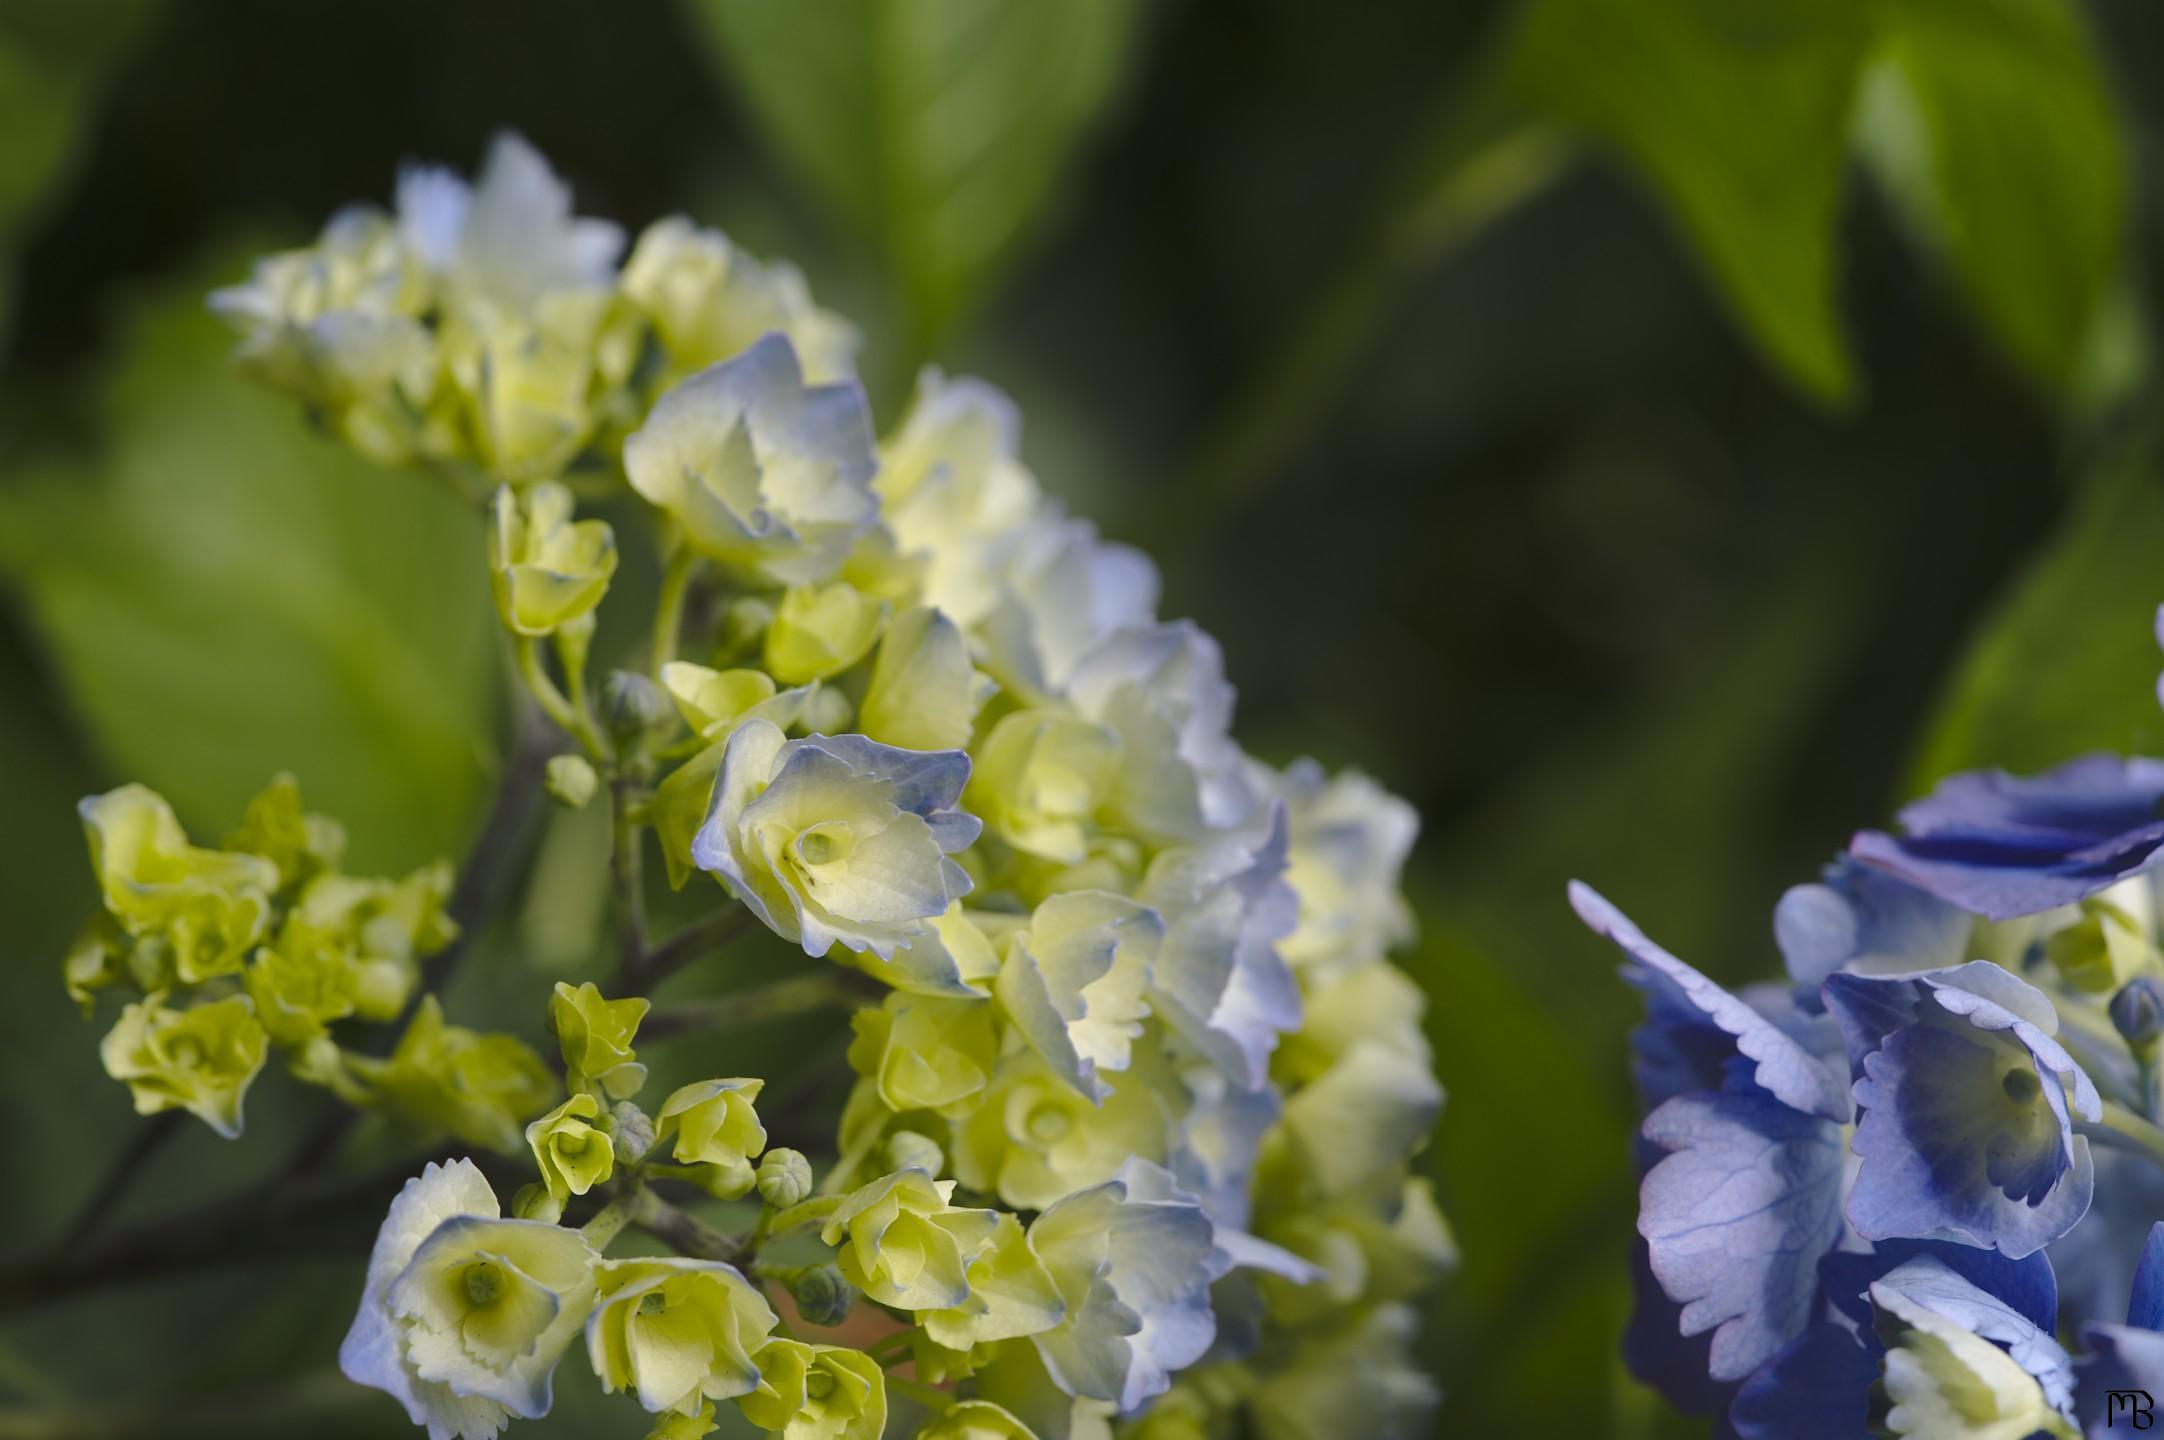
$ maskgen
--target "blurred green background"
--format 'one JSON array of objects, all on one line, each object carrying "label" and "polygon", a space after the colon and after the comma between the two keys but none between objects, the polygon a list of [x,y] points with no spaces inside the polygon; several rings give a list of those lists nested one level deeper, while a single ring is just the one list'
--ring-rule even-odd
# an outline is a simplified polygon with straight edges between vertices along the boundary
[{"label": "blurred green background", "polygon": [[[384,200],[403,158],[473,165],[495,126],[518,126],[573,180],[582,209],[636,226],[677,209],[805,267],[817,296],[864,324],[874,407],[891,419],[922,362],[991,377],[1026,407],[1025,454],[1049,487],[1161,561],[1167,605],[1222,637],[1254,752],[1361,765],[1421,808],[1415,955],[1450,1107],[1428,1156],[1466,1252],[1423,1340],[1453,1434],[1703,1434],[1626,1380],[1615,1357],[1634,1204],[1624,1043],[1635,1005],[1561,902],[1565,877],[1593,880],[1673,948],[1728,981],[1770,971],[1769,906],[1847,837],[1948,768],[2160,746],[2150,613],[2164,591],[2151,336],[2164,13],[2142,0],[1375,0],[731,0],[603,5],[0,0],[0,960],[7,967],[5,1237],[18,1255],[50,1243],[137,1123],[59,988],[58,955],[92,897],[71,802],[125,778],[149,782],[213,837],[276,768],[350,825],[357,864],[391,869],[463,850],[499,762],[503,694],[475,522],[420,477],[371,469],[231,373],[201,295],[353,199]],[[378,1396],[349,1401],[325,1373],[360,1280],[355,1258],[334,1256],[161,1279],[58,1305],[0,1308],[0,1435],[252,1433],[253,1416],[304,1406],[316,1434],[412,1434]],[[599,918],[595,834],[563,821],[456,1006],[528,1006],[542,975],[577,974]],[[185,1134],[123,1218],[142,1218],[272,1170],[306,1117],[308,1096],[266,1079],[240,1146]],[[630,1434],[637,1423],[568,1382],[552,1432]],[[818,1039],[785,1026],[731,1052],[749,1074]]]}]

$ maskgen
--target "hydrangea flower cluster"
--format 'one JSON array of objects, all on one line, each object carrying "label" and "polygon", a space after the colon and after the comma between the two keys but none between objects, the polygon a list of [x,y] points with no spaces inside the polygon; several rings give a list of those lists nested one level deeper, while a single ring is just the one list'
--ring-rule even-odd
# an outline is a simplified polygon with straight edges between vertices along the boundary
[{"label": "hydrangea flower cluster", "polygon": [[1577,913],[1625,952],[1624,977],[1645,995],[1646,1019],[1633,1036],[1634,1074],[1644,1106],[1636,1303],[1624,1350],[1634,1374],[1741,1440],[2123,1434],[2132,1420],[2122,1390],[2164,1391],[2164,1209],[2164,934],[2159,927],[2164,837],[2164,762],[2093,754],[2032,778],[1993,772],[1955,775],[1900,813],[1898,830],[1861,832],[1818,881],[1789,889],[1772,917],[1788,980],[1728,991],[1656,944],[1592,889],[1572,886]]},{"label": "hydrangea flower cluster", "polygon": [[[1453,1245],[1429,1187],[1411,1168],[1441,1110],[1414,983],[1386,957],[1412,933],[1398,878],[1417,828],[1411,809],[1360,774],[1266,767],[1238,748],[1220,649],[1199,627],[1157,618],[1155,569],[1046,497],[1020,456],[1018,414],[995,388],[927,371],[906,416],[881,439],[852,370],[852,332],[812,303],[800,278],[678,218],[651,226],[620,267],[617,228],[573,215],[567,188],[522,140],[501,137],[474,186],[432,169],[403,174],[395,213],[345,211],[310,249],[273,257],[212,305],[241,331],[241,361],[365,454],[490,480],[488,565],[527,696],[561,734],[545,785],[559,805],[614,808],[620,969],[603,984],[558,985],[548,1008],[560,1065],[507,1038],[457,1030],[408,983],[367,1010],[308,1010],[334,983],[283,983],[277,1009],[237,978],[230,1022],[215,978],[287,963],[277,940],[307,906],[251,849],[195,852],[174,836],[128,902],[191,991],[178,1018],[312,1047],[344,1095],[533,1162],[507,1208],[474,1158],[428,1164],[391,1205],[341,1359],[348,1376],[393,1395],[434,1440],[477,1440],[549,1409],[554,1368],[580,1338],[603,1388],[632,1395],[671,1440],[714,1429],[717,1404],[792,1440],[867,1440],[891,1431],[943,1440],[1327,1440],[1356,1412],[1367,1436],[1420,1434],[1436,1395],[1410,1361],[1414,1297],[1447,1272]],[[652,1097],[638,1047],[661,979],[738,920],[776,936],[771,986],[696,1001],[705,1016],[845,1001],[853,1084],[826,1162],[769,1142],[759,1078],[717,1076]],[[618,534],[589,500],[650,524],[663,575],[643,658],[592,683],[588,655],[618,561]],[[639,859],[647,844],[716,914],[648,945]],[[222,1076],[227,1046],[159,1048],[173,1094]],[[394,1016],[411,1015],[388,1055],[324,1038],[329,1022]],[[676,1253],[610,1255],[626,1231]],[[408,955],[446,938],[417,924]]]}]

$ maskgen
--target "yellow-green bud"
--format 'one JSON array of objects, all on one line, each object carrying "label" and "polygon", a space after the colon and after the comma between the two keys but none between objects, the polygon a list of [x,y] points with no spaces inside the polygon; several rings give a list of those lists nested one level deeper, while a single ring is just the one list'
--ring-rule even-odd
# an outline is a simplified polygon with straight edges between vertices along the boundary
[{"label": "yellow-green bud", "polygon": [[766,1204],[777,1210],[785,1209],[809,1198],[813,1190],[814,1174],[808,1158],[799,1151],[784,1147],[768,1151],[757,1167],[756,1182],[759,1193]]},{"label": "yellow-green bud", "polygon": [[511,1211],[516,1218],[538,1220],[552,1225],[560,1220],[564,1207],[562,1200],[552,1194],[546,1183],[534,1182],[523,1186],[514,1194]]},{"label": "yellow-green bud", "polygon": [[581,1195],[611,1177],[616,1157],[611,1139],[596,1123],[600,1115],[600,1104],[590,1092],[581,1091],[527,1127],[526,1136],[550,1194],[560,1199],[567,1195]]},{"label": "yellow-green bud", "polygon": [[555,481],[543,481],[520,491],[501,486],[493,497],[489,540],[491,568],[498,609],[505,626],[521,636],[542,636],[591,613],[603,597],[618,562],[611,526],[600,520],[573,521],[575,502],[570,490]]},{"label": "yellow-green bud", "polygon": [[984,1400],[966,1400],[957,1403],[919,1432],[916,1440],[1036,1440],[1034,1432],[1010,1412],[1000,1406]]},{"label": "yellow-green bud", "polygon": [[674,1158],[685,1164],[717,1166],[728,1172],[742,1171],[744,1184],[737,1194],[748,1192],[752,1183],[751,1161],[765,1149],[765,1132],[753,1106],[764,1084],[760,1079],[707,1080],[682,1087],[668,1096],[657,1116],[657,1137],[676,1136]]},{"label": "yellow-green bud", "polygon": [[583,809],[592,799],[598,788],[598,776],[593,767],[584,757],[574,754],[560,754],[548,760],[544,773],[544,786],[551,799],[568,809],[575,811]]},{"label": "yellow-green bud", "polygon": [[241,1134],[243,1101],[247,1090],[266,1060],[269,1041],[248,997],[236,996],[182,1010],[167,1009],[155,994],[143,1002],[128,1005],[101,1045],[101,1057],[109,1074],[129,1085],[138,1114],[148,1115],[172,1108],[188,1109],[229,1140]]},{"label": "yellow-green bud", "polygon": [[867,596],[843,580],[824,586],[795,586],[786,590],[764,639],[765,668],[782,684],[799,684],[831,677],[852,666],[868,652],[884,626],[890,608],[885,602]]},{"label": "yellow-green bud", "polygon": [[887,1168],[892,1171],[915,1169],[924,1171],[928,1175],[937,1176],[943,1171],[945,1160],[944,1153],[938,1142],[914,1130],[896,1130],[886,1141]]},{"label": "yellow-green bud", "polygon": [[789,1285],[790,1294],[804,1320],[814,1326],[829,1327],[841,1324],[852,1308],[858,1292],[833,1264],[810,1266],[800,1272]]},{"label": "yellow-green bud", "polygon": [[558,1039],[572,1087],[599,1085],[613,1098],[629,1097],[643,1085],[647,1069],[636,1061],[633,1045],[638,1027],[651,1005],[640,996],[614,1001],[605,999],[591,981],[575,988],[560,981],[554,987],[548,1014],[549,1024]]},{"label": "yellow-green bud", "polygon": [[884,1433],[887,1409],[882,1368],[869,1355],[857,1350],[774,1339],[755,1355],[760,1381],[757,1389],[737,1401],[744,1417],[761,1430],[831,1440],[876,1440]]}]

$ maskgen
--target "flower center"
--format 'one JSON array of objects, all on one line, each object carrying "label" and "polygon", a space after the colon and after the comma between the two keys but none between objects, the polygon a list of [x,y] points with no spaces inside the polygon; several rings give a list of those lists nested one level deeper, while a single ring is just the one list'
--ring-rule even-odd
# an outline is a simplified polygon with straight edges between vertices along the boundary
[{"label": "flower center", "polygon": [[1037,1107],[1031,1114],[1027,1123],[1028,1132],[1034,1140],[1047,1144],[1059,1141],[1068,1134],[1072,1126],[1071,1118],[1064,1109],[1049,1105]]},{"label": "flower center", "polygon": [[2002,1079],[2002,1087],[2007,1097],[2016,1104],[2029,1105],[2041,1094],[2041,1082],[2034,1070],[2027,1067],[2017,1067],[2007,1071]]},{"label": "flower center", "polygon": [[476,1307],[486,1306],[494,1302],[506,1289],[506,1279],[500,1266],[491,1261],[481,1261],[467,1266],[462,1275],[464,1288],[469,1302]]},{"label": "flower center", "polygon": [[637,1313],[643,1316],[652,1316],[662,1314],[667,1308],[667,1300],[664,1294],[657,1290],[642,1296],[638,1303]]},{"label": "flower center", "polygon": [[836,1383],[833,1375],[824,1370],[815,1370],[806,1376],[805,1384],[807,1396],[813,1400],[825,1400],[832,1394]]},{"label": "flower center", "polygon": [[180,1068],[193,1069],[202,1067],[207,1057],[202,1043],[193,1037],[184,1036],[174,1039],[170,1044],[168,1053],[174,1064]]},{"label": "flower center", "polygon": [[829,821],[809,828],[800,835],[797,842],[798,853],[806,865],[823,866],[846,858],[853,848],[854,837],[845,823]]}]

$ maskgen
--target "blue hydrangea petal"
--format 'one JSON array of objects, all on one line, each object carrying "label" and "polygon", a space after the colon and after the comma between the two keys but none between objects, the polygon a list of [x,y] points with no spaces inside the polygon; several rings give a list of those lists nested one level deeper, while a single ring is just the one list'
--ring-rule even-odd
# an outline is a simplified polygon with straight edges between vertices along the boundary
[{"label": "blue hydrangea petal", "polygon": [[1756,1063],[1753,1079],[1771,1096],[1794,1109],[1842,1123],[1853,1114],[1850,1098],[1838,1076],[1796,1041],[1746,1003],[1653,942],[1609,902],[1583,883],[1572,881],[1569,892],[1572,905],[1586,925],[1616,943],[1636,965],[1674,985],[1685,1001],[1706,1015],[1721,1030],[1734,1037],[1740,1053]]},{"label": "blue hydrangea petal", "polygon": [[1969,914],[1926,892],[1883,873],[1844,859],[1827,868],[1823,882],[1796,886],[1785,893],[1775,908],[1774,933],[1788,971],[1807,1002],[1814,1004],[1822,983],[1834,973],[1897,974],[1954,966],[1962,963],[1974,920]]},{"label": "blue hydrangea petal", "polygon": [[1631,1260],[1633,1303],[1623,1338],[1622,1353],[1627,1370],[1633,1377],[1657,1391],[1683,1414],[1702,1415],[1725,1411],[1736,1390],[1733,1383],[1714,1381],[1707,1371],[1713,1331],[1684,1336],[1681,1330],[1681,1306],[1665,1292],[1651,1270],[1647,1245],[1643,1238],[1634,1235]]},{"label": "blue hydrangea petal", "polygon": [[2003,1300],[1972,1283],[1934,1256],[1922,1256],[1898,1266],[1873,1285],[1874,1291],[1890,1291],[2004,1348],[2010,1357],[2039,1382],[2049,1404],[2064,1412],[2072,1409],[2074,1382],[2072,1359],[2052,1334]]},{"label": "blue hydrangea petal", "polygon": [[1730,1425],[1740,1440],[1870,1440],[1868,1391],[1879,1375],[1879,1350],[1837,1323],[1818,1323],[1800,1334],[1741,1385],[1728,1412]]},{"label": "blue hydrangea petal", "polygon": [[1839,1242],[1843,1228],[1840,1198],[1844,1155],[1838,1126],[1762,1095],[1697,1092],[1671,1099],[1645,1121],[1644,1136],[1670,1153],[1648,1173],[1641,1187],[1639,1229],[1649,1246],[1649,1265],[1667,1293],[1683,1306],[1678,1322],[1684,1334],[1714,1331],[1707,1371],[1714,1380],[1739,1380],[1810,1324],[1818,1291],[1818,1261]]},{"label": "blue hydrangea petal", "polygon": [[2152,1226],[2136,1267],[2126,1324],[2150,1330],[2164,1330],[2164,1221]]},{"label": "blue hydrangea petal", "polygon": [[1934,1259],[1970,1283],[1995,1296],[2040,1329],[2055,1330],[2059,1313],[2059,1289],[2054,1268],[2042,1251],[2014,1260],[1993,1249],[1929,1240],[1895,1239],[1876,1242],[1869,1251],[1840,1250],[1820,1260],[1820,1277],[1823,1293],[1835,1310],[1867,1330],[1873,1319],[1868,1297],[1869,1287],[1897,1268],[1919,1258]]},{"label": "blue hydrangea petal", "polygon": [[[2007,1101],[1999,1079],[2000,1052],[1986,1040],[1956,1031],[1919,1024],[1901,1027],[1867,1058],[1865,1076],[1855,1088],[1864,1113],[1850,1144],[1861,1162],[1846,1205],[1849,1221],[1866,1239],[1941,1238],[1998,1249],[2018,1259],[2071,1230],[2087,1210],[2093,1191],[2093,1166],[2086,1138],[2071,1135],[2056,1114],[2049,1132],[2014,1135],[2007,1127]],[[2040,1097],[2049,1102],[2056,1089],[2047,1081]]]},{"label": "blue hydrangea petal", "polygon": [[1954,905],[1997,921],[2035,913],[2078,901],[2154,864],[2164,840],[2158,802],[2164,801],[2164,761],[2089,755],[2035,777],[2015,777],[1999,771],[1966,773],[1945,779],[1933,794],[1901,811],[1902,836],[1869,830],[1856,836],[1849,851],[1856,860],[1891,874]]}]

